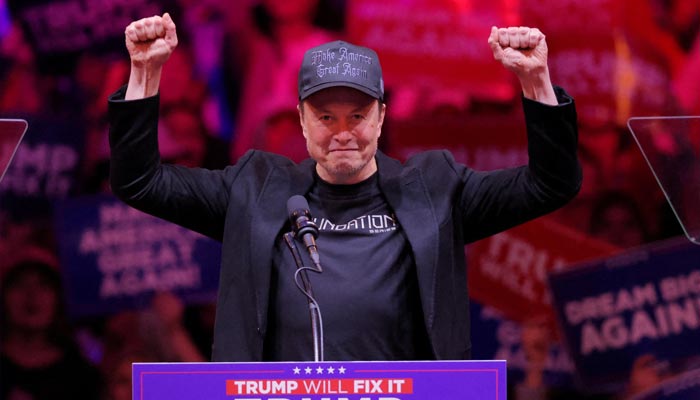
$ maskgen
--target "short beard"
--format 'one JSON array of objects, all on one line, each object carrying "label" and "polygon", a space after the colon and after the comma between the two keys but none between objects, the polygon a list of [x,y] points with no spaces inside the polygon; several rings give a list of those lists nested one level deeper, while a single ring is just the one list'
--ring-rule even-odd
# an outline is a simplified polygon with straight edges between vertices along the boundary
[{"label": "short beard", "polygon": [[354,181],[354,178],[375,158],[373,157],[360,165],[351,165],[347,163],[336,164],[326,163],[319,163],[317,162],[320,167],[326,171],[326,173],[332,177],[337,178],[338,183],[342,185],[342,182],[350,181],[350,180]]},{"label": "short beard", "polygon": [[365,163],[356,167],[345,164],[331,166],[325,165],[321,166],[330,174],[334,176],[350,177],[354,176],[362,170],[368,163]]}]

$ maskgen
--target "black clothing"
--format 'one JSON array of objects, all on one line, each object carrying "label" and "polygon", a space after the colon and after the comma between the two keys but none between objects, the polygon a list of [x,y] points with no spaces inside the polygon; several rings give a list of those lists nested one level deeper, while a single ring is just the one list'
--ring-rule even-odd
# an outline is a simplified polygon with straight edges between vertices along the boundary
[{"label": "black clothing", "polygon": [[[581,174],[576,154],[577,144],[576,114],[573,101],[563,90],[556,88],[559,105],[551,106],[523,98],[528,137],[529,165],[521,167],[487,172],[475,171],[456,162],[448,151],[429,151],[416,155],[403,164],[379,152],[376,156],[379,188],[408,242],[415,264],[424,324],[435,359],[468,359],[470,355],[469,310],[464,245],[548,213],[563,205],[579,191]],[[286,201],[293,195],[308,195],[314,184],[315,160],[308,159],[297,165],[285,157],[260,151],[248,151],[235,165],[216,171],[160,164],[157,141],[158,96],[124,102],[125,87],[110,98],[111,183],[114,193],[133,207],[222,241],[222,260],[213,353],[214,361],[262,361],[264,344],[270,322],[269,309],[275,244],[287,225]]]}]

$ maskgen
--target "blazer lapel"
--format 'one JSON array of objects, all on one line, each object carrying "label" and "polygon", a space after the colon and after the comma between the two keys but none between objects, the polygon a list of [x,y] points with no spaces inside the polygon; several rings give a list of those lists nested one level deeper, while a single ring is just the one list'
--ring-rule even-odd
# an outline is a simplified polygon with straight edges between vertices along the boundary
[{"label": "blazer lapel", "polygon": [[296,168],[283,169],[279,168],[273,168],[268,175],[254,207],[251,233],[252,253],[252,271],[256,297],[256,314],[259,332],[264,335],[267,327],[267,318],[272,262],[272,255],[276,240],[288,220],[286,203],[290,196],[298,194],[303,195],[309,191],[313,183],[312,171],[315,164],[312,160],[306,160]]},{"label": "blazer lapel", "polygon": [[428,331],[432,328],[434,318],[435,276],[437,264],[438,246],[438,225],[430,198],[424,184],[420,171],[414,168],[404,169],[400,163],[378,152],[377,156],[380,187],[390,206],[394,211],[401,227],[405,233],[413,252],[425,320]]}]

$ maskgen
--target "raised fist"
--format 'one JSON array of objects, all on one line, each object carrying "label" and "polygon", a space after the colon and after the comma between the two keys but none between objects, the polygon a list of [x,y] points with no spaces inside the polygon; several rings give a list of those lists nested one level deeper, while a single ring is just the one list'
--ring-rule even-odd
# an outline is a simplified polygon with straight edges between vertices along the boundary
[{"label": "raised fist", "polygon": [[536,28],[522,27],[497,28],[496,26],[492,27],[488,42],[492,50],[494,58],[502,63],[506,68],[522,78],[534,74],[538,73],[547,68],[547,55],[548,51],[545,39],[545,35]]},{"label": "raised fist", "polygon": [[155,68],[159,68],[166,62],[178,43],[175,24],[169,14],[166,13],[161,16],[155,16],[141,19],[133,22],[128,25],[125,31],[125,36],[126,46],[131,58],[132,65],[139,67]]}]

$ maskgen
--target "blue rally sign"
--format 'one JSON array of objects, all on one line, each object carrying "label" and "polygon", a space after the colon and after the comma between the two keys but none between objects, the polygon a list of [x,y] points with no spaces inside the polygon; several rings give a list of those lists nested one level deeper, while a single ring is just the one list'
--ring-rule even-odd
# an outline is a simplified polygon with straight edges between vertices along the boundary
[{"label": "blue rally sign", "polygon": [[[500,312],[489,306],[484,306],[473,300],[470,300],[472,352],[472,358],[480,360],[507,360],[509,378],[511,385],[521,382],[524,378],[528,363],[522,343],[522,329],[521,324],[505,318]],[[554,388],[569,388],[573,386],[573,364],[562,345],[558,342],[552,342],[549,346],[543,372],[543,380],[546,386]]]},{"label": "blue rally sign", "polygon": [[78,189],[79,177],[83,154],[82,128],[80,123],[63,117],[45,117],[27,117],[30,127],[17,149],[0,186],[0,206],[11,214],[12,219],[18,221],[39,221],[43,223],[51,218],[51,213],[53,202],[62,200],[74,195]]},{"label": "blue rally sign", "polygon": [[135,210],[111,196],[101,195],[66,200],[60,203],[56,211],[56,225],[60,259],[65,278],[69,311],[74,317],[114,312],[126,308],[137,308],[145,306],[154,292],[167,291],[177,294],[187,303],[214,301],[217,288],[221,247],[220,243],[194,232]]},{"label": "blue rally sign", "polygon": [[671,373],[683,371],[694,356],[700,355],[700,258],[700,247],[683,240],[670,241],[636,249],[611,258],[583,264],[565,271],[550,275],[550,284],[558,319],[566,340],[567,346],[583,384],[602,389],[619,389],[625,384],[636,360],[645,355],[667,364]]}]

